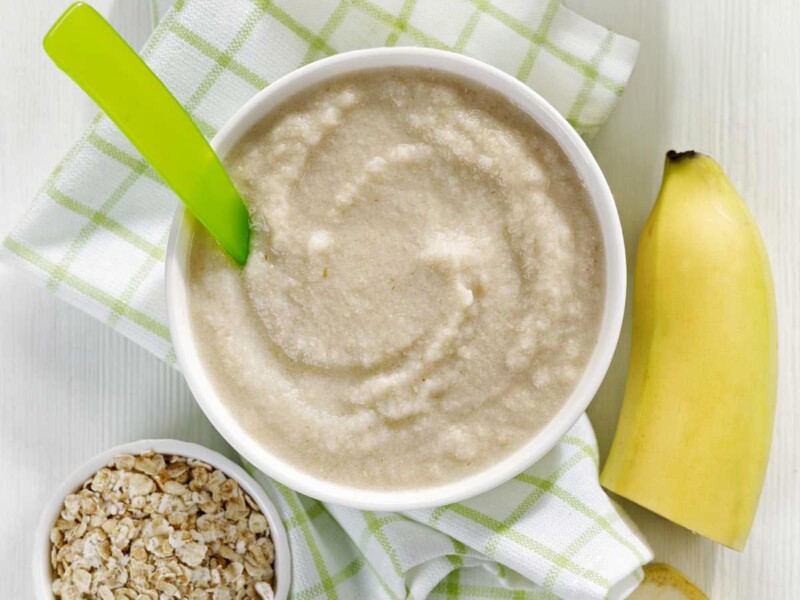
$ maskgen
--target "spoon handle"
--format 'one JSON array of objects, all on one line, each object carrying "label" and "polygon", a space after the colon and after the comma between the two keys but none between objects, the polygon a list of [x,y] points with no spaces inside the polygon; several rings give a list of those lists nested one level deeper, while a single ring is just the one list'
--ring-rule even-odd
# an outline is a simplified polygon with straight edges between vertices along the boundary
[{"label": "spoon handle", "polygon": [[89,95],[121,130],[167,184],[189,208],[220,244],[240,265],[246,263],[249,247],[249,216],[245,205],[216,154],[187,113],[166,87],[135,52],[100,14],[87,4],[79,2],[70,6],[53,26],[44,38],[44,49],[51,59]]}]

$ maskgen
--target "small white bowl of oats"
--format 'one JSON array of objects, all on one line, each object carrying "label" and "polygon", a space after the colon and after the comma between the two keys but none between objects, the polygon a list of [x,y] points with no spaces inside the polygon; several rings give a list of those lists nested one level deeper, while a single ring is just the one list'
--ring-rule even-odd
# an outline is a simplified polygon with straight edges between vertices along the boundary
[{"label": "small white bowl of oats", "polygon": [[35,533],[33,563],[36,599],[40,600],[94,598],[109,600],[152,598],[188,598],[192,600],[286,600],[290,587],[291,572],[288,538],[277,508],[264,489],[244,469],[222,455],[197,444],[168,440],[143,440],[114,447],[92,458],[68,477],[48,503]]}]

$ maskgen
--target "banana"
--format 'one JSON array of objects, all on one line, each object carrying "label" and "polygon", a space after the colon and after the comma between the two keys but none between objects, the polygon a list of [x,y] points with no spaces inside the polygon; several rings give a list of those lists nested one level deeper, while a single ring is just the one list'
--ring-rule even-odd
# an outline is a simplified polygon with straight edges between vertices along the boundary
[{"label": "banana", "polygon": [[652,563],[644,566],[644,579],[638,588],[629,596],[627,600],[708,600],[707,596],[686,578],[682,573],[670,566],[662,563]]},{"label": "banana", "polygon": [[699,152],[667,153],[661,191],[639,239],[634,286],[632,347],[622,410],[612,447],[600,481],[608,489],[692,531],[739,551],[744,548],[756,511],[769,456],[775,407],[777,371],[777,334],[774,289],[766,250],[753,218],[718,163]]}]

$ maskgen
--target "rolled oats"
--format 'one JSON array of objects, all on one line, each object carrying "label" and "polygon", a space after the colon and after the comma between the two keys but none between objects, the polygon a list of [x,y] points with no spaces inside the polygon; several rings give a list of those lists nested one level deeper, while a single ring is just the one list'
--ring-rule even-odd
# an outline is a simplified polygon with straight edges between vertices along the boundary
[{"label": "rolled oats", "polygon": [[192,600],[272,600],[274,550],[267,521],[255,502],[241,490],[237,482],[202,461],[147,452],[141,455],[119,455],[88,479],[78,491],[66,497],[60,514],[50,532],[53,595],[64,600],[98,598],[105,600],[166,600],[172,598],[188,598]]}]

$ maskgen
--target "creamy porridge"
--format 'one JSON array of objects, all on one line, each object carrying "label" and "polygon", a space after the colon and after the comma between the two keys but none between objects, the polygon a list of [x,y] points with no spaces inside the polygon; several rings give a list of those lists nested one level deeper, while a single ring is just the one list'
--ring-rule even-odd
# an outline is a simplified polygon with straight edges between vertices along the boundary
[{"label": "creamy porridge", "polygon": [[247,267],[239,269],[199,227],[190,252],[190,308],[196,345],[222,401],[242,425],[269,450],[321,478],[373,489],[400,489],[453,481],[487,467],[527,442],[562,406],[582,373],[596,340],[604,297],[603,253],[597,223],[580,178],[554,140],[526,115],[494,92],[436,72],[399,69],[367,72],[330,81],[295,98],[249,133],[227,158],[228,169],[250,208],[254,230]]}]

